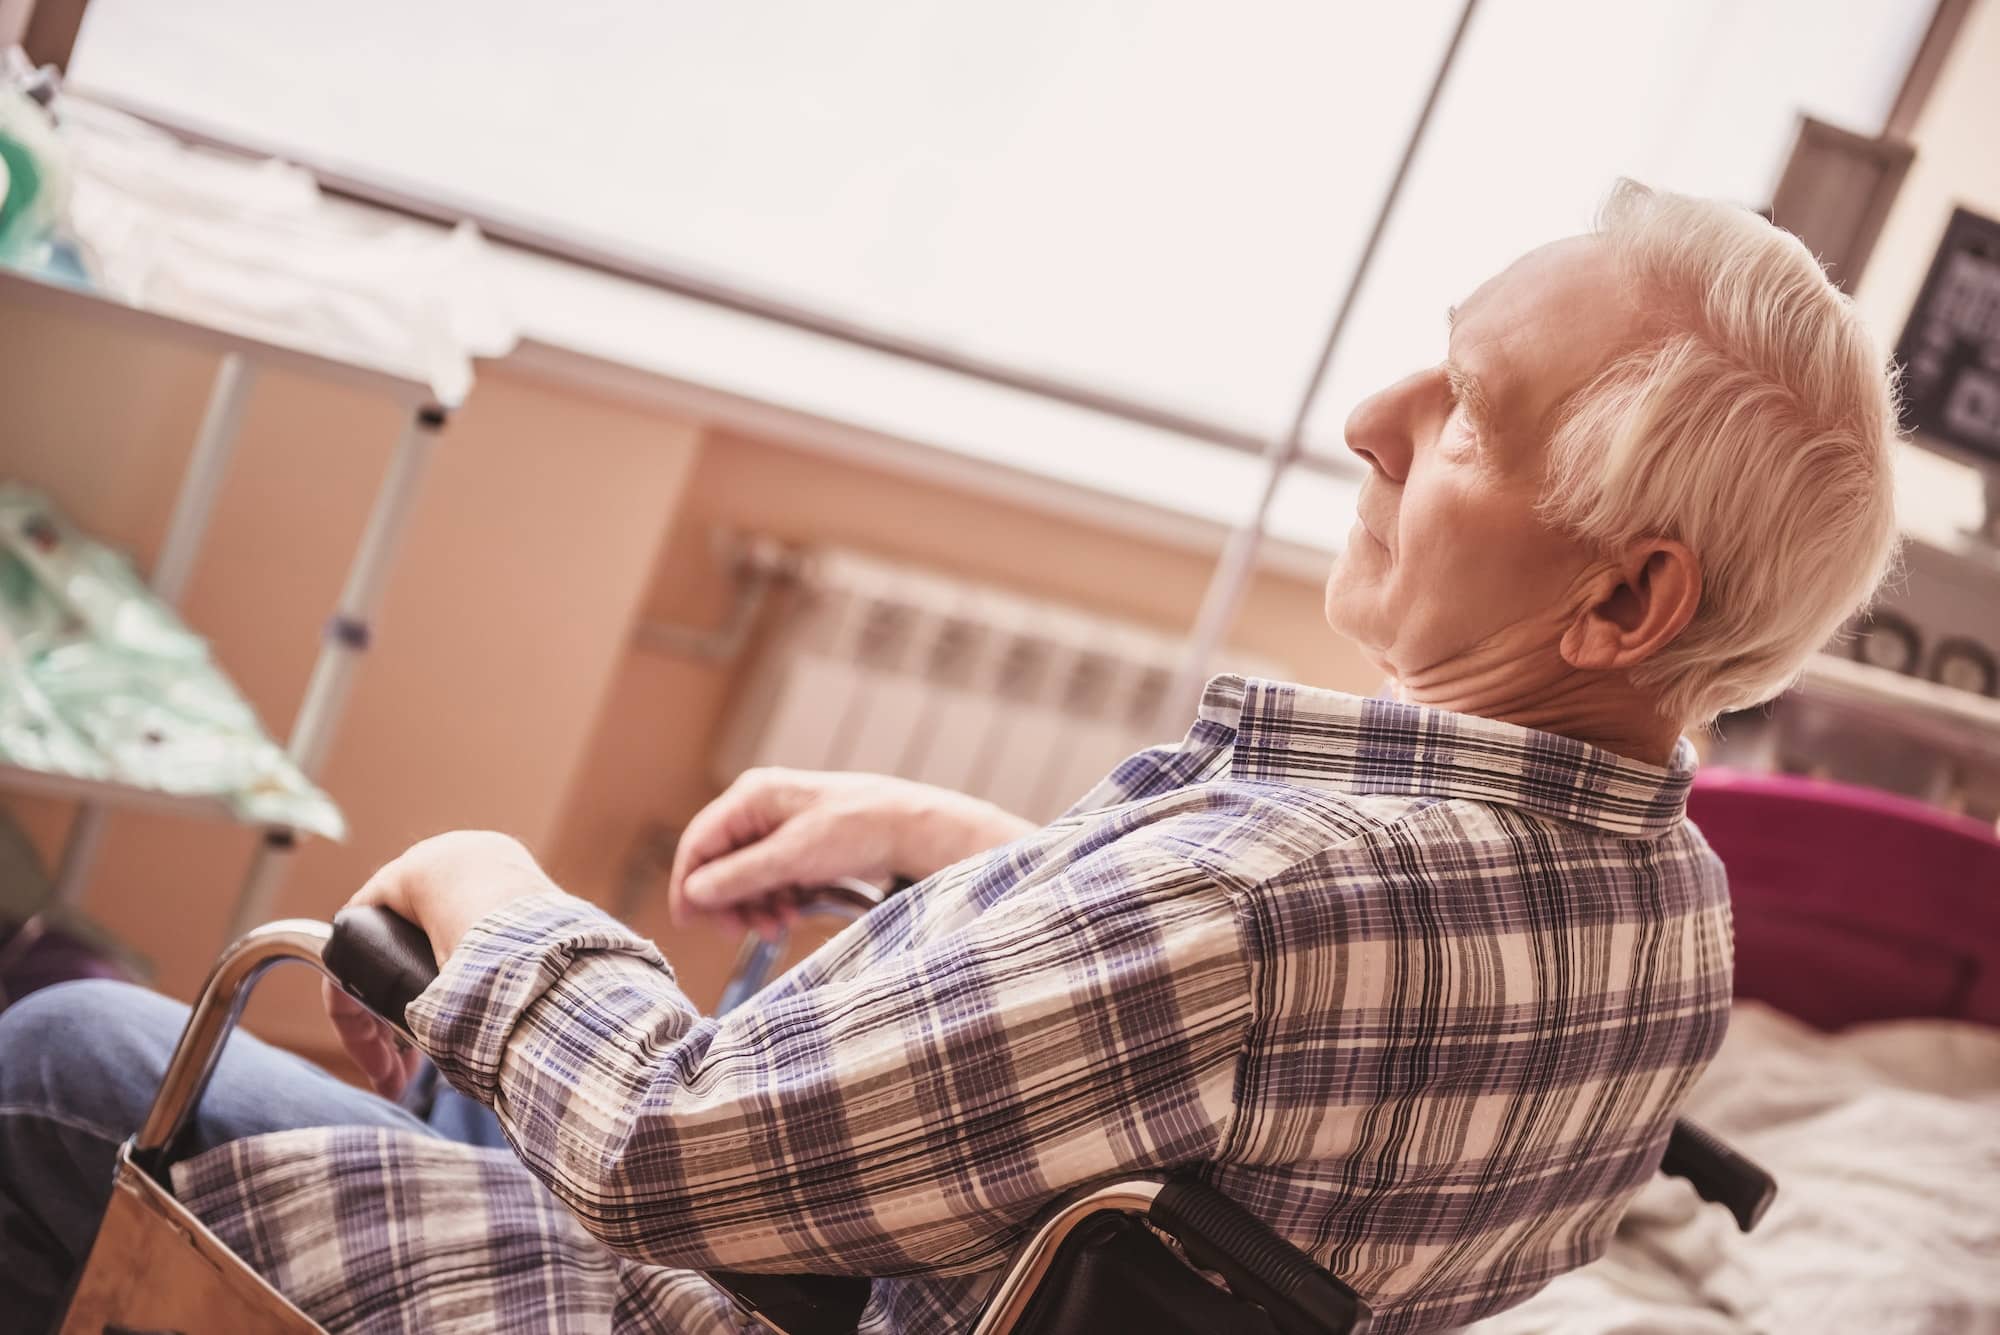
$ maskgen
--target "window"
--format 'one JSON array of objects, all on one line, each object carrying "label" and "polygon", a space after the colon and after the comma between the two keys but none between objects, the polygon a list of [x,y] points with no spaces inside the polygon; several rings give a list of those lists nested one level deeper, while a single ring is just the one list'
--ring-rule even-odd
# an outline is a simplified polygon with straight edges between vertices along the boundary
[{"label": "window", "polygon": [[1339,450],[1345,414],[1370,391],[1444,355],[1444,311],[1527,249],[1589,228],[1597,205],[1616,176],[1627,175],[1656,186],[1767,206],[1804,111],[1871,135],[1882,127],[1929,17],[1927,6],[1887,0],[1765,0],[1750,5],[1722,0],[1657,0],[1609,5],[1588,0],[1503,0],[1482,9],[1469,34],[1401,203],[1314,411],[1307,436],[1317,451]]},{"label": "window", "polygon": [[[709,277],[840,318],[1267,438],[1286,429],[1459,10],[1457,1],[1022,0],[960,6],[905,0],[613,3],[608,0],[351,0],[324,2],[92,0],[71,66],[73,83],[229,138],[635,261]],[[1441,355],[1444,307],[1529,245],[1582,229],[1615,173],[1764,204],[1801,109],[1869,133],[1880,125],[1929,15],[1910,0],[1484,0],[1309,427],[1313,448],[1337,456],[1342,417],[1366,390]],[[1258,480],[1245,455],[784,329],[674,298],[580,297],[524,261],[515,270],[532,332],[839,419],[957,447],[1229,520],[1248,512]],[[1310,502],[1280,506],[1280,531],[1330,547],[1347,528],[1342,489],[1312,484]]]}]

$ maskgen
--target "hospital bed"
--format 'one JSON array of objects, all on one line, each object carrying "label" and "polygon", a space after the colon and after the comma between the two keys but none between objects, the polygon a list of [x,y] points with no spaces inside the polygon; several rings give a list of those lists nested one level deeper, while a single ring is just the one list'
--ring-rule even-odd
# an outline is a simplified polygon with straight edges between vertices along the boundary
[{"label": "hospital bed", "polygon": [[[437,971],[421,932],[383,909],[346,910],[332,923],[286,920],[252,930],[225,951],[203,986],[144,1125],[120,1151],[109,1208],[61,1324],[60,1335],[224,1330],[252,1335],[306,1335],[321,1329],[223,1246],[171,1193],[169,1173],[177,1137],[191,1116],[252,985],[274,964],[292,960],[319,968],[404,1034],[403,1013]],[[1221,1193],[1190,1177],[1134,1178],[1097,1185],[1056,1204],[1017,1253],[974,1328],[974,1335],[1079,1335],[1143,1328],[1153,1335],[1357,1335],[1369,1328],[1370,1310],[1355,1292]],[[867,1282],[855,1278],[711,1273],[709,1277],[759,1323],[784,1335],[851,1335],[866,1299]],[[1703,1199],[1723,1205],[1745,1233],[1755,1226],[1775,1197],[1775,1183],[1762,1169],[1689,1122],[1674,1127],[1661,1172],[1685,1179]],[[748,940],[725,1002],[737,1003],[760,986],[776,957],[770,946]],[[832,888],[809,907],[809,913],[851,919],[879,898],[871,887],[849,883]],[[1199,1275],[1189,1262],[1226,1280],[1226,1290]]]}]

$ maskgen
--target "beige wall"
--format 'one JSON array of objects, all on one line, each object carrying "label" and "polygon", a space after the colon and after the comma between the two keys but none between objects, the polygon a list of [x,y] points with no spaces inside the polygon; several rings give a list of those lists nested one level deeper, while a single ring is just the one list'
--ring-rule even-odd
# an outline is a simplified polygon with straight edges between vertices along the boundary
[{"label": "beige wall", "polygon": [[[500,828],[524,836],[577,892],[609,901],[622,859],[643,822],[684,820],[711,793],[704,748],[731,681],[727,670],[630,650],[631,627],[640,616],[712,621],[727,596],[707,543],[719,526],[860,547],[1177,628],[1190,622],[1213,557],[772,443],[705,431],[697,423],[504,366],[487,372],[439,447],[324,781],[350,817],[347,845],[307,844],[274,911],[324,917],[378,864],[421,835],[464,825]],[[268,722],[287,728],[400,422],[396,411],[357,392],[275,374],[259,381],[185,610]],[[0,304],[0,474],[45,488],[85,526],[150,562],[158,546],[215,365],[202,353]],[[87,907],[154,961],[164,990],[188,996],[221,941],[254,836],[231,826],[121,813],[113,819]],[[1316,581],[1271,575],[1253,589],[1239,640],[1324,682],[1365,687],[1368,674],[1320,625]],[[308,988],[299,982],[269,985],[252,1018],[266,1035],[317,1051],[325,1040]],[[638,919],[670,945],[697,996],[712,996],[729,942],[700,932],[677,941],[650,907]],[[52,861],[68,821],[66,806],[5,799]]]}]

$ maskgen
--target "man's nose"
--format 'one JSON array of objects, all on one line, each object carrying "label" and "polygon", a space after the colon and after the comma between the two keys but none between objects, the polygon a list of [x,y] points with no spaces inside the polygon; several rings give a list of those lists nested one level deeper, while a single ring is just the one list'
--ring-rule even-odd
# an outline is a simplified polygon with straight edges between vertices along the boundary
[{"label": "man's nose", "polygon": [[1417,408],[1427,373],[1416,373],[1364,399],[1351,412],[1344,429],[1346,446],[1385,478],[1400,484],[1407,476],[1413,447]]}]

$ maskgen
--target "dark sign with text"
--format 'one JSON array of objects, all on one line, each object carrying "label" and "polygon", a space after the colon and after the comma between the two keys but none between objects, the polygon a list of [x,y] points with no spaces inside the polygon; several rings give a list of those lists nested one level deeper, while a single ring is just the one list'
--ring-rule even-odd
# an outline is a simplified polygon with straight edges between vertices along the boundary
[{"label": "dark sign with text", "polygon": [[1895,352],[1903,371],[1903,426],[1985,460],[2000,463],[2000,223],[1961,208],[1954,212]]}]

